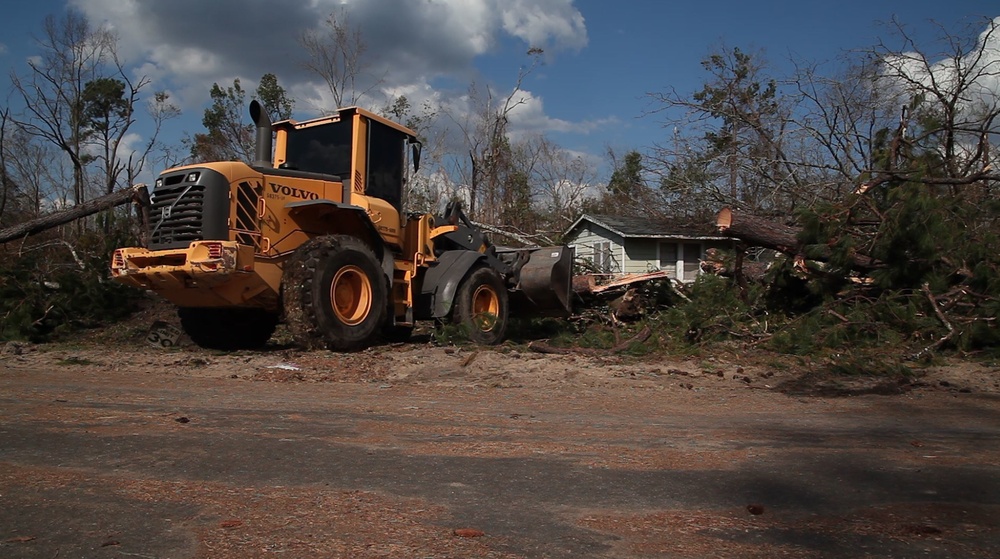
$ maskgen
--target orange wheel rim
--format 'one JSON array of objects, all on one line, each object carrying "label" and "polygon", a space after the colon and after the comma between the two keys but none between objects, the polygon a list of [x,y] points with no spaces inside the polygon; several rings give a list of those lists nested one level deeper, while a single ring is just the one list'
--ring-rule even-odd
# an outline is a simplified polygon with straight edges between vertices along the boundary
[{"label": "orange wheel rim", "polygon": [[333,310],[337,318],[345,324],[353,326],[363,322],[370,312],[372,300],[372,286],[366,274],[358,266],[345,266],[336,273],[331,284],[330,295]]},{"label": "orange wheel rim", "polygon": [[475,324],[481,331],[487,332],[493,329],[496,325],[500,306],[499,297],[495,291],[489,286],[484,285],[477,288],[473,295],[472,302],[472,317]]}]

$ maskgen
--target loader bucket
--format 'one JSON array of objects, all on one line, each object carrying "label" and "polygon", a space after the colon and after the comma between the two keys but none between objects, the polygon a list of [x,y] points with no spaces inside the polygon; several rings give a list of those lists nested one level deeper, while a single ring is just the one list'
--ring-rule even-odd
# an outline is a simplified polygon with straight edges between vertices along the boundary
[{"label": "loader bucket", "polygon": [[534,248],[528,251],[528,258],[519,271],[516,293],[520,292],[524,314],[534,314],[544,316],[568,316],[572,311],[571,289],[573,256],[573,249],[565,246]]}]

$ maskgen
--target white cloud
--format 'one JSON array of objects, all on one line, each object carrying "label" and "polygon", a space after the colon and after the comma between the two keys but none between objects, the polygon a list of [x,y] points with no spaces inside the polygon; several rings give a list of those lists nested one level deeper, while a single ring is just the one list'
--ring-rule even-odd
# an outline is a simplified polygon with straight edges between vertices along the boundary
[{"label": "white cloud", "polygon": [[[528,0],[511,0],[503,3],[502,13],[503,29],[512,35],[522,39],[533,47],[554,48],[558,50],[562,48],[579,49],[587,44],[587,35],[583,16],[572,4],[572,0],[548,0],[540,2]],[[544,8],[538,9],[540,4],[544,4]]]},{"label": "white cloud", "polygon": [[995,107],[1000,101],[1000,17],[995,17],[988,28],[981,33],[975,47],[968,53],[961,57],[944,58],[936,62],[925,59],[921,53],[908,52],[886,57],[883,61],[884,67],[883,74],[895,87],[899,93],[909,96],[917,90],[927,91],[936,90],[949,92],[961,87],[965,89],[958,102],[958,111],[970,115],[986,107]]},{"label": "white cloud", "polygon": [[[300,39],[306,30],[322,30],[324,20],[331,14],[346,13],[351,24],[358,27],[366,44],[369,73],[384,80],[379,90],[387,94],[406,93],[413,103],[437,98],[443,93],[431,85],[443,81],[453,84],[468,84],[476,78],[474,60],[495,48],[503,38],[525,41],[526,46],[540,46],[549,51],[578,50],[588,43],[584,18],[571,0],[434,0],[404,3],[397,0],[318,0],[284,3],[278,11],[271,0],[173,0],[169,2],[147,2],[139,0],[70,0],[71,6],[83,12],[94,24],[107,26],[119,35],[121,53],[137,72],[154,79],[153,88],[175,91],[175,101],[186,110],[206,104],[212,82],[227,85],[238,76],[249,91],[263,73],[276,73],[281,84],[298,100],[297,111],[329,106],[329,99],[317,77],[307,70]],[[573,126],[557,120],[537,120],[561,129]],[[369,100],[373,107],[381,106],[387,98]]]},{"label": "white cloud", "polygon": [[[947,98],[955,97],[955,117],[959,132],[955,138],[954,150],[966,158],[981,157],[980,149],[981,135],[976,132],[961,132],[962,128],[977,129],[1000,110],[1000,17],[996,17],[987,26],[969,52],[935,61],[920,53],[908,52],[887,56],[883,60],[882,78],[887,90],[897,97],[895,101],[896,106],[906,106],[914,96],[923,95],[932,110],[943,111],[944,107],[940,105],[936,93],[944,93]],[[993,123],[993,134],[1000,133],[1000,124]],[[965,126],[963,120],[972,123]]]},{"label": "white cloud", "polygon": [[548,117],[544,109],[543,99],[534,95],[529,91],[520,90],[515,92],[512,99],[516,104],[509,114],[508,121],[512,130],[521,133],[555,132],[587,134],[603,127],[616,124],[618,120],[613,118],[575,122]]}]

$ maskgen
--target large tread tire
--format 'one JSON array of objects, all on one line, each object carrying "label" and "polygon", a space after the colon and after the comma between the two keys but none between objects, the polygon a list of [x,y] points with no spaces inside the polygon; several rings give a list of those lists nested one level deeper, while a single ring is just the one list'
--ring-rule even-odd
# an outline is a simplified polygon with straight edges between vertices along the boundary
[{"label": "large tread tire", "polygon": [[502,278],[498,272],[488,267],[479,267],[472,270],[459,286],[452,310],[451,322],[459,326],[472,342],[484,345],[495,345],[503,341],[508,321],[509,309],[508,294]]},{"label": "large tread tire", "polygon": [[184,307],[177,309],[182,328],[195,344],[203,348],[227,351],[261,348],[268,342],[275,330],[278,322],[278,315],[263,309],[249,308],[205,308]]},{"label": "large tread tire", "polygon": [[351,351],[366,348],[377,339],[386,316],[387,300],[386,280],[373,251],[359,239],[344,235],[331,235],[316,238],[301,246],[284,266],[282,296],[286,323],[296,344],[307,349],[327,348],[338,351]]}]

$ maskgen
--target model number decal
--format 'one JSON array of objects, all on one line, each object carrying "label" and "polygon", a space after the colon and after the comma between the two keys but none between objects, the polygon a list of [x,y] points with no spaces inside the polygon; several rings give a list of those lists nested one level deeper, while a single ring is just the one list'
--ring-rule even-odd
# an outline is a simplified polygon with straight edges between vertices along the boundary
[{"label": "model number decal", "polygon": [[274,183],[269,183],[273,193],[308,200],[314,200],[319,198],[319,194],[302,189]]}]

